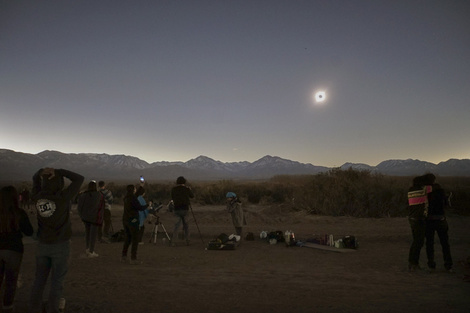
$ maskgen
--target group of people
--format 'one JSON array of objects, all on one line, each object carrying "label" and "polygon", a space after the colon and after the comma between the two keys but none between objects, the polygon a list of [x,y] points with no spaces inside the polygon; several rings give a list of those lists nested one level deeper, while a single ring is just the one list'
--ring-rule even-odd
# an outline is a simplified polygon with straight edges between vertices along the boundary
[{"label": "group of people", "polygon": [[[33,176],[31,199],[35,204],[37,223],[37,230],[36,269],[29,302],[29,313],[49,312],[59,312],[64,309],[65,301],[62,297],[64,280],[68,271],[72,230],[70,216],[72,202],[79,192],[84,180],[82,175],[64,169],[44,168],[37,171]],[[32,236],[34,231],[26,211],[19,206],[22,199],[14,186],[7,186],[0,189],[0,288],[4,278],[5,288],[2,304],[2,312],[13,312],[13,306],[24,249],[22,239],[23,235]],[[80,215],[85,224],[88,253],[95,257],[93,236],[98,232],[103,220],[110,220],[110,207],[106,205],[105,199],[112,203],[112,194],[105,189],[102,193],[96,191],[96,182],[89,182],[87,191],[80,195]],[[45,308],[43,301],[43,294],[50,275],[50,289]],[[102,207],[103,211],[95,212],[87,207],[88,205]],[[104,181],[100,182],[100,188],[104,189]],[[69,179],[69,183],[66,187],[65,179]],[[110,230],[105,227],[105,232]]]},{"label": "group of people", "polygon": [[[70,211],[72,200],[78,193],[85,177],[70,171],[62,169],[44,168],[34,173],[31,200],[36,203],[37,229],[38,243],[36,253],[36,269],[29,302],[29,313],[36,313],[43,312],[43,294],[50,275],[50,290],[47,303],[47,312],[59,312],[60,307],[65,305],[62,295],[64,279],[68,270],[68,263],[70,251],[70,240],[72,233],[70,218]],[[17,283],[24,250],[22,239],[23,234],[27,236],[32,236],[34,231],[28,216],[24,209],[20,208],[18,191],[12,186],[7,186],[0,189],[0,283],[5,277],[5,288],[2,306],[2,312],[13,312],[13,306]],[[70,184],[65,187],[65,179],[70,180]]]},{"label": "group of people", "polygon": [[[152,202],[147,203],[144,198],[145,190],[142,183],[137,189],[134,185],[128,185],[126,195],[124,198],[124,211],[122,220],[126,236],[124,241],[121,258],[121,262],[128,262],[128,252],[130,246],[131,248],[129,264],[139,264],[142,262],[137,259],[138,244],[142,242],[142,238],[144,230],[144,222],[152,205]],[[186,185],[187,181],[182,175],[176,179],[176,185],[171,190],[171,200],[169,206],[169,210],[176,216],[177,220],[174,226],[172,236],[169,244],[176,247],[179,229],[182,227],[183,233],[183,239],[187,246],[190,244],[190,237],[188,219],[188,214],[191,208],[191,199],[195,197],[192,189]],[[234,192],[229,192],[226,194],[227,202],[227,210],[231,215],[233,224],[237,235],[242,236],[242,229],[246,224],[246,219],[240,201]]]},{"label": "group of people", "polygon": [[[34,173],[31,199],[35,202],[37,217],[37,232],[38,242],[36,256],[36,270],[29,303],[29,313],[42,312],[42,302],[44,290],[50,274],[51,285],[47,305],[47,312],[59,312],[59,307],[64,305],[62,295],[64,280],[68,270],[68,261],[70,253],[70,240],[72,233],[70,214],[72,200],[79,194],[77,208],[85,227],[86,256],[93,258],[99,256],[94,250],[96,239],[106,241],[110,234],[111,220],[111,205],[113,201],[113,195],[106,187],[104,181],[90,181],[85,192],[79,193],[84,177],[76,173],[63,169],[43,168]],[[408,257],[409,271],[419,270],[420,251],[426,242],[427,265],[430,271],[437,269],[434,254],[434,237],[437,232],[442,249],[445,269],[451,273],[453,264],[449,246],[448,225],[445,214],[445,209],[448,204],[448,197],[442,187],[436,183],[436,178],[432,173],[413,178],[413,183],[408,192],[409,221],[413,238]],[[12,312],[18,277],[24,250],[22,235],[33,236],[33,228],[26,212],[20,205],[20,196],[14,186],[7,186],[0,189],[0,287],[4,277],[5,289],[2,304],[2,312]],[[126,236],[122,247],[121,260],[128,263],[128,251],[131,246],[129,264],[141,264],[137,258],[138,243],[142,241],[144,229],[144,221],[153,203],[144,201],[145,190],[143,181],[140,186],[128,185],[124,201],[122,221]],[[188,246],[190,242],[187,216],[191,206],[190,200],[194,195],[185,178],[180,175],[171,191],[170,209],[177,218],[169,245],[176,245],[178,230],[182,225],[184,240]],[[226,209],[231,215],[236,234],[241,237],[246,221],[241,202],[233,191],[226,194],[227,204]],[[70,180],[69,184],[65,187],[65,179]]]},{"label": "group of people", "polygon": [[434,242],[435,234],[437,233],[441,246],[445,269],[449,272],[453,272],[453,263],[450,250],[448,231],[449,227],[446,218],[445,209],[449,204],[448,197],[442,187],[436,183],[436,178],[434,174],[430,173],[424,175],[415,177],[412,184],[408,192],[409,221],[413,240],[409,251],[408,264],[409,271],[415,271],[420,269],[419,263],[420,253],[422,248],[426,242],[427,265],[430,272],[436,271],[436,262],[434,256]]}]

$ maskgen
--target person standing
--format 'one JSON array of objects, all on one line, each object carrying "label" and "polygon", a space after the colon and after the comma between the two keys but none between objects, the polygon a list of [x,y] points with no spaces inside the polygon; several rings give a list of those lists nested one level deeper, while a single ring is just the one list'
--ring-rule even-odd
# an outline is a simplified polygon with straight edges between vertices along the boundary
[{"label": "person standing", "polygon": [[436,264],[434,257],[434,241],[435,233],[437,233],[441,245],[444,262],[444,266],[447,271],[451,273],[454,272],[452,268],[453,264],[450,249],[448,232],[449,228],[445,214],[445,208],[448,204],[447,198],[444,189],[438,184],[434,184],[432,187],[432,192],[428,194],[429,210],[426,220],[426,229],[425,233],[426,241],[426,251],[428,262],[428,267],[431,272],[435,270]]},{"label": "person standing", "polygon": [[98,257],[99,256],[95,251],[95,247],[96,239],[99,227],[102,225],[103,221],[104,207],[105,203],[103,194],[97,190],[97,186],[96,181],[91,181],[89,182],[87,190],[79,195],[77,208],[79,215],[85,226],[86,256],[90,258]]},{"label": "person standing", "polygon": [[[48,305],[47,312],[59,313],[59,304],[63,291],[63,285],[65,277],[68,271],[68,263],[70,252],[70,239],[72,234],[70,218],[70,208],[72,199],[77,195],[84,180],[83,176],[65,169],[44,168],[37,171],[33,177],[33,186],[32,199],[35,203],[37,213],[38,225],[38,231],[37,233],[39,241],[37,248],[36,259],[36,272],[31,293],[29,312],[34,313],[42,312],[42,301],[44,290],[50,273],[51,275],[50,292],[48,298]],[[64,177],[72,182],[65,188],[65,184]]]},{"label": "person standing", "polygon": [[136,195],[139,202],[141,206],[145,206],[146,208],[147,209],[139,211],[139,232],[138,236],[139,242],[140,245],[144,244],[143,239],[145,228],[144,224],[149,212],[147,208],[148,207],[146,200],[144,198],[145,193],[145,189],[141,186],[140,185],[136,192]]},{"label": "person standing", "polygon": [[19,207],[18,197],[18,193],[15,187],[11,186],[7,186],[0,189],[0,288],[1,290],[3,280],[5,283],[4,294],[2,304],[3,312],[13,312],[14,306],[14,300],[16,292],[18,278],[23,256],[24,250],[22,239],[22,233],[30,237],[33,233],[33,228],[26,212]]},{"label": "person standing", "polygon": [[171,198],[173,202],[173,213],[177,216],[177,221],[175,224],[170,244],[174,246],[176,242],[178,230],[181,224],[183,224],[184,238],[188,246],[190,242],[189,237],[189,227],[187,222],[186,217],[190,208],[190,198],[194,198],[194,195],[190,187],[186,186],[186,180],[183,176],[179,176],[176,181],[176,186],[172,188],[171,193]]},{"label": "person standing", "polygon": [[30,211],[31,209],[30,193],[28,189],[26,188],[24,188],[22,192],[20,194],[20,198],[21,208],[26,211],[26,210]]},{"label": "person standing", "polygon": [[229,192],[226,194],[227,204],[227,212],[231,214],[232,221],[233,225],[235,228],[236,234],[242,238],[242,232],[243,226],[247,225],[245,215],[243,209],[241,205],[242,204],[240,200],[239,200],[234,192]]},{"label": "person standing", "polygon": [[112,223],[111,206],[113,202],[113,195],[111,191],[107,189],[104,181],[99,181],[98,185],[99,187],[99,191],[103,194],[105,203],[104,208],[103,223],[98,229],[98,241],[104,243],[109,243],[109,239],[112,234],[110,234],[110,228],[112,232],[113,231],[112,227]]},{"label": "person standing", "polygon": [[134,185],[128,185],[126,188],[127,192],[124,198],[124,208],[122,221],[126,236],[124,242],[121,257],[121,262],[127,262],[128,247],[131,246],[131,257],[130,264],[136,265],[143,263],[137,260],[137,253],[139,238],[139,211],[145,210],[147,206],[142,206],[139,202],[136,195],[136,189]]},{"label": "person standing", "polygon": [[427,195],[432,189],[432,182],[433,184],[432,176],[427,174],[422,176],[418,176],[413,179],[413,183],[408,192],[408,205],[409,213],[408,218],[412,234],[412,243],[410,247],[408,259],[408,269],[412,272],[420,268],[419,261],[421,250],[424,244],[426,225],[426,218],[428,214],[428,199]]}]

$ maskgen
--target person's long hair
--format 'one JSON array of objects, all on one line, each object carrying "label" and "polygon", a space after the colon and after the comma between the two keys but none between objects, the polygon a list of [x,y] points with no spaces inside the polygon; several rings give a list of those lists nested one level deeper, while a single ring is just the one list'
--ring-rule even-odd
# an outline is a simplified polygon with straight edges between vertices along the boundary
[{"label": "person's long hair", "polygon": [[131,198],[135,196],[135,186],[133,185],[127,185],[126,188],[126,196],[125,194],[124,199],[129,198]]},{"label": "person's long hair", "polygon": [[15,187],[11,186],[7,186],[0,189],[0,232],[3,233],[17,231],[19,228],[19,216],[18,212],[19,208],[18,193]]},{"label": "person's long hair", "polygon": [[145,194],[145,189],[141,186],[139,186],[136,191],[135,195],[138,197],[139,196],[141,196]]}]

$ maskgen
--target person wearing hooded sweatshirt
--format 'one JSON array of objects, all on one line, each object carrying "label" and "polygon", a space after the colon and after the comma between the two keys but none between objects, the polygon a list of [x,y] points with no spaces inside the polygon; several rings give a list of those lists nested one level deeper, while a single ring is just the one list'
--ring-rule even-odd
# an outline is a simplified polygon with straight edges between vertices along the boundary
[{"label": "person wearing hooded sweatshirt", "polygon": [[87,190],[79,195],[77,208],[79,215],[85,226],[85,231],[86,253],[87,257],[92,258],[100,256],[94,251],[98,230],[98,228],[103,224],[104,207],[105,203],[103,194],[97,190],[97,186],[96,181],[90,181]]},{"label": "person wearing hooded sweatshirt", "polygon": [[[59,312],[59,303],[62,295],[64,280],[68,270],[68,261],[70,253],[70,240],[72,233],[71,228],[70,215],[71,201],[77,195],[84,180],[83,176],[73,172],[63,169],[44,168],[37,171],[33,177],[33,188],[32,199],[35,203],[37,213],[38,227],[37,235],[39,240],[36,255],[36,272],[31,293],[29,312],[34,313],[42,312],[42,299],[44,290],[50,273],[51,277],[50,290],[48,298],[48,305],[47,312]],[[65,188],[64,177],[72,182]]]},{"label": "person wearing hooded sweatshirt", "polygon": [[7,186],[0,189],[0,290],[2,287],[2,282],[5,282],[4,294],[2,304],[4,313],[9,312],[13,312],[14,308],[13,304],[15,296],[19,274],[23,256],[24,250],[22,239],[22,233],[30,237],[33,233],[33,228],[26,212],[19,207],[18,197],[18,193],[15,187],[11,186]]},{"label": "person wearing hooded sweatshirt", "polygon": [[239,200],[234,192],[229,192],[226,194],[227,204],[227,212],[231,214],[232,221],[233,225],[235,228],[236,233],[241,239],[242,235],[242,232],[243,226],[247,225],[245,215],[241,205],[242,204],[240,200]]}]

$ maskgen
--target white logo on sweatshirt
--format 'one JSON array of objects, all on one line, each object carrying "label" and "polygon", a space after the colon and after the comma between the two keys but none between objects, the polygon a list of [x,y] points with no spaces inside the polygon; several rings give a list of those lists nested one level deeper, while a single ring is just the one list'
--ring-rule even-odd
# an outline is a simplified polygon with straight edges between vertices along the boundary
[{"label": "white logo on sweatshirt", "polygon": [[56,209],[56,205],[54,201],[49,200],[45,199],[41,199],[36,202],[36,208],[38,212],[41,217],[51,217],[54,213]]}]

